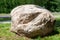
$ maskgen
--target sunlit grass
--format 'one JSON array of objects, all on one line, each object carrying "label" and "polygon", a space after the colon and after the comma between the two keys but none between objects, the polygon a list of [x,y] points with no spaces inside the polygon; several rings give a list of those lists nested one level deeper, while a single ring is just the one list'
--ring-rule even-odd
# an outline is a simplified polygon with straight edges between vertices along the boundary
[{"label": "sunlit grass", "polygon": [[4,22],[4,24],[0,24],[0,40],[24,40],[24,37],[20,37],[15,34],[11,32],[10,33],[10,28],[11,24],[9,23],[5,24]]}]

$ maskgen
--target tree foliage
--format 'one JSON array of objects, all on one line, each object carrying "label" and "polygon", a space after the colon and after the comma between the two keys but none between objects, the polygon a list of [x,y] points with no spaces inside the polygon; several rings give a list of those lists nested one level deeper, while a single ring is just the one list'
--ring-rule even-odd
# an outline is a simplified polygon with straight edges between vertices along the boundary
[{"label": "tree foliage", "polygon": [[60,11],[60,0],[0,0],[0,13],[9,13],[14,7],[25,4],[34,4],[44,7],[49,10],[52,11]]}]

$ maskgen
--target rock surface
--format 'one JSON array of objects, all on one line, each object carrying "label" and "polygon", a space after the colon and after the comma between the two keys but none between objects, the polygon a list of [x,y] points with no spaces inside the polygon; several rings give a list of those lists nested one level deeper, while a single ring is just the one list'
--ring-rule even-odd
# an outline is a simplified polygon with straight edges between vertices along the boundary
[{"label": "rock surface", "polygon": [[43,36],[48,34],[52,32],[54,28],[55,20],[54,16],[51,14],[51,12],[46,9],[43,8],[36,5],[23,5],[19,6],[15,8],[11,11],[11,21],[12,19],[11,27],[11,31],[21,36],[34,37],[38,35]]}]

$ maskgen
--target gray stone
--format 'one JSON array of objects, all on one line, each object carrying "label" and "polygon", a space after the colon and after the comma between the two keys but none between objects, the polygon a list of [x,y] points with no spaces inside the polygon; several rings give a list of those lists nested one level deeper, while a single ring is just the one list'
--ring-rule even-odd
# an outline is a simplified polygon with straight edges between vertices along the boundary
[{"label": "gray stone", "polygon": [[11,31],[21,36],[34,37],[38,35],[43,36],[48,34],[52,32],[54,28],[55,20],[54,16],[51,14],[51,12],[46,9],[43,8],[36,5],[23,5],[19,6],[15,8],[11,11],[11,22],[12,20],[11,27]]}]

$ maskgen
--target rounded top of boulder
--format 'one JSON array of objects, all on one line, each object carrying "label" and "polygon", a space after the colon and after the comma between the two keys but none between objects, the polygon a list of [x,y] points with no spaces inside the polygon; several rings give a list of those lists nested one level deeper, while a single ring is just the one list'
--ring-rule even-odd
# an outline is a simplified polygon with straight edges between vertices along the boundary
[{"label": "rounded top of boulder", "polygon": [[[32,13],[43,12],[48,12],[48,10],[47,10],[42,7],[37,5],[29,4],[30,5],[26,4],[28,5],[21,5],[15,8],[11,11],[11,15],[13,15],[16,13],[22,13],[22,14],[25,13]],[[22,12],[22,11],[23,11],[24,12]],[[13,13],[14,14],[12,14],[12,13]]]}]

